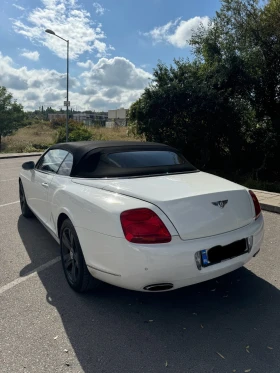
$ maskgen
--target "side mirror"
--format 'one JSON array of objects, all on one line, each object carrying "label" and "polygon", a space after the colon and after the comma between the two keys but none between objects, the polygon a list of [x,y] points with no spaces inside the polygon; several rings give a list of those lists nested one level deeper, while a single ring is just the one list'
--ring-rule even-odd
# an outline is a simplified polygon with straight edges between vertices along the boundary
[{"label": "side mirror", "polygon": [[22,164],[22,168],[25,170],[31,170],[35,168],[35,163],[32,161],[28,161],[30,162],[26,162]]}]

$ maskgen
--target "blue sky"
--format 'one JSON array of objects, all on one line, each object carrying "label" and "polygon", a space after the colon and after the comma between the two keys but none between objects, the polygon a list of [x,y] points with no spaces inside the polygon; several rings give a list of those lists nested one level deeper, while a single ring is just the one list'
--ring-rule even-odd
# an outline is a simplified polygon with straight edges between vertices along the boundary
[{"label": "blue sky", "polygon": [[169,64],[177,57],[191,57],[191,50],[187,42],[192,32],[201,22],[207,27],[208,21],[220,7],[220,0],[141,0],[105,0],[98,2],[86,0],[4,0],[1,5],[0,16],[0,85],[5,85],[25,108],[30,110],[42,105],[60,108],[65,96],[66,42],[44,32],[48,27],[63,37],[70,40],[70,83],[71,87],[70,96],[71,105],[80,109],[105,110],[122,106],[127,107],[138,98],[149,81],[153,69],[159,60]]}]

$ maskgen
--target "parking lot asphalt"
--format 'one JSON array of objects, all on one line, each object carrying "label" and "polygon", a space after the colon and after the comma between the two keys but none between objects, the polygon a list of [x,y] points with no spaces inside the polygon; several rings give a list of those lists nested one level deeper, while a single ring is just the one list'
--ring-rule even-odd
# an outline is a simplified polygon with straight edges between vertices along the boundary
[{"label": "parking lot asphalt", "polygon": [[21,216],[18,193],[18,174],[24,159],[0,159],[0,254],[1,258],[0,287],[0,373],[40,372],[99,373],[155,373],[159,372],[186,373],[231,372],[280,373],[280,214],[264,213],[266,229],[265,238],[260,254],[242,269],[214,280],[172,292],[157,294],[138,293],[104,285],[99,291],[80,295],[72,291],[67,284],[61,268],[58,245],[36,219],[26,219]]}]

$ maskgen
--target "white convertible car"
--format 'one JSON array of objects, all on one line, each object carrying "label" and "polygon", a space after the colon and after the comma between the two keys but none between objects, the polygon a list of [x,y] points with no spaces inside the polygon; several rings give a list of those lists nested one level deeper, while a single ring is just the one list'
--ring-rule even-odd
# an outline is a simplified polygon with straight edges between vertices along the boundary
[{"label": "white convertible car", "polygon": [[99,280],[125,288],[141,291],[166,291],[205,281],[230,272],[242,266],[258,253],[263,239],[264,223],[259,203],[254,193],[244,187],[218,177],[200,171],[192,165],[175,149],[163,144],[139,142],[73,142],[53,145],[43,154],[36,164],[29,162],[23,163],[19,181],[19,186],[22,214],[26,217],[36,216],[60,244],[63,269],[68,283],[74,290],[81,292],[100,284]]}]

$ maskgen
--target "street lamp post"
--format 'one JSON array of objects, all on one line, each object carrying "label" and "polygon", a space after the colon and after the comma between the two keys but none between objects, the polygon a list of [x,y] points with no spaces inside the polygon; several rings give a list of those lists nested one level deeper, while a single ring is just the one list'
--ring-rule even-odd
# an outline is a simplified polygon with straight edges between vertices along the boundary
[{"label": "street lamp post", "polygon": [[68,122],[69,120],[69,40],[67,40],[56,34],[55,33],[55,32],[49,29],[46,29],[45,32],[55,36],[63,40],[67,43],[67,88],[66,101],[67,99],[66,108],[66,142],[68,142],[69,130]]}]

